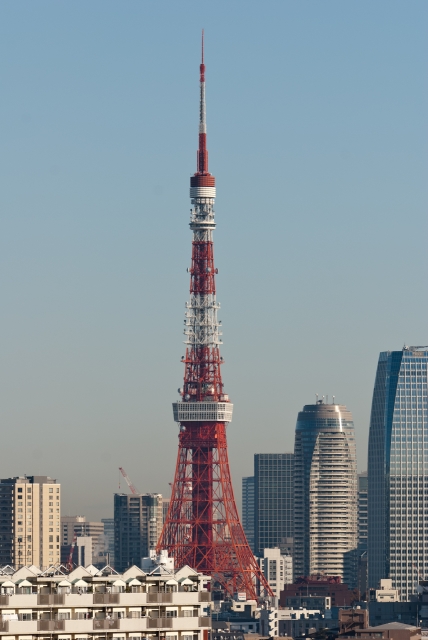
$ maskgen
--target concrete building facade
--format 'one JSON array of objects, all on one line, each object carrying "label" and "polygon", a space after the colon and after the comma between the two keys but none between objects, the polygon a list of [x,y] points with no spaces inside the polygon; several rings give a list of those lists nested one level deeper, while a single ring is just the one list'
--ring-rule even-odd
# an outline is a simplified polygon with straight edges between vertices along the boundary
[{"label": "concrete building facade", "polygon": [[127,640],[207,640],[210,627],[210,617],[207,609],[210,602],[209,577],[197,573],[188,567],[175,571],[158,566],[149,574],[134,566],[121,575],[110,569],[99,571],[91,565],[85,568],[81,566],[69,573],[54,568],[44,572],[36,567],[25,567],[14,573],[0,571],[0,638],[11,640],[84,640],[118,639]]},{"label": "concrete building facade", "polygon": [[105,549],[106,553],[108,554],[106,558],[108,564],[114,568],[115,567],[114,556],[114,518],[102,518],[101,521],[104,525]]},{"label": "concrete building facade", "polygon": [[163,503],[161,494],[115,494],[114,498],[115,570],[122,572],[134,564],[139,566],[143,557],[149,556],[151,549],[155,549],[162,530],[163,522]]},{"label": "concrete building facade", "polygon": [[61,545],[71,545],[73,540],[74,534],[76,534],[80,537],[91,537],[93,542],[93,552],[95,551],[95,547],[100,544],[104,546],[103,536],[104,536],[104,522],[97,522],[87,521],[85,516],[61,516]]},{"label": "concrete building facade", "polygon": [[[308,405],[299,413],[296,426],[294,468],[295,490],[295,511],[294,536],[295,540],[294,567],[295,577],[322,574],[328,576],[337,576],[351,584],[356,581],[356,575],[347,576],[348,572],[355,574],[355,552],[357,545],[357,473],[355,436],[352,415],[344,405],[326,404],[321,400],[313,405]],[[352,568],[347,572],[346,558],[353,560],[348,565]]]},{"label": "concrete building facade", "polygon": [[45,568],[60,562],[60,529],[61,495],[60,486],[57,481],[47,476],[25,476],[5,479],[0,480],[0,565],[10,565],[16,568],[34,564]]},{"label": "concrete building facade", "polygon": [[273,592],[275,597],[279,598],[285,584],[291,583],[293,578],[293,567],[292,558],[289,554],[288,556],[282,555],[279,548],[271,548],[267,549],[264,549],[263,557],[259,558],[259,562],[261,569]]}]

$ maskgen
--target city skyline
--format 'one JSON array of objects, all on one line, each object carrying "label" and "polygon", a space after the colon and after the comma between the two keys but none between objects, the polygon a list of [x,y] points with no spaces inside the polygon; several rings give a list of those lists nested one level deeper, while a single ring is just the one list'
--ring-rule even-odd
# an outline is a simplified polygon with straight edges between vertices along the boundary
[{"label": "city skyline", "polygon": [[[193,85],[201,26],[207,30],[207,56],[212,76],[209,89],[210,164],[222,187],[218,202],[218,289],[225,332],[225,383],[236,410],[228,435],[234,490],[239,495],[241,477],[250,475],[253,453],[291,452],[296,415],[301,407],[326,392],[353,411],[360,471],[365,470],[374,363],[380,350],[425,343],[427,303],[418,286],[428,265],[419,241],[426,231],[427,89],[421,81],[426,72],[426,4],[415,1],[410,12],[396,1],[368,6],[333,2],[321,7],[273,2],[269,13],[250,6],[244,18],[239,6],[226,9],[178,7],[168,1],[149,8],[132,1],[123,8],[109,2],[22,5],[6,2],[0,7],[3,99],[0,109],[4,130],[0,163],[3,178],[0,200],[2,215],[2,422],[10,456],[4,460],[3,477],[46,473],[62,482],[62,513],[83,513],[92,520],[113,515],[112,496],[117,489],[118,467],[123,464],[139,488],[169,497],[176,452],[170,408],[181,374],[179,337],[187,270],[187,177],[194,165],[196,92]],[[397,308],[396,292],[404,288],[413,305]],[[162,236],[166,257],[162,262],[154,250]]]}]

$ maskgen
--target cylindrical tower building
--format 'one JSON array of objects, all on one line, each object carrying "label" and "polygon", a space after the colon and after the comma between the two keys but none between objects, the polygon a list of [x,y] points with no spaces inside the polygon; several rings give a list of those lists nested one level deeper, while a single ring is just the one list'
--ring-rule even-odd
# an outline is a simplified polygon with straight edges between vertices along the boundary
[{"label": "cylindrical tower building", "polygon": [[344,405],[326,404],[321,400],[313,405],[305,405],[303,410],[298,414],[295,439],[295,577],[319,574],[339,576],[352,586],[355,581],[354,568],[356,558],[354,550],[357,546],[357,472],[354,428],[352,416]]}]

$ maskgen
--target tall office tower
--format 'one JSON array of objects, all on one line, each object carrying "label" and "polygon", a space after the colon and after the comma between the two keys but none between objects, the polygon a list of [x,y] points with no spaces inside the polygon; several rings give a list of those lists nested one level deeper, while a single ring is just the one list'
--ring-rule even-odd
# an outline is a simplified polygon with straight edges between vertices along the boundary
[{"label": "tall office tower", "polygon": [[221,371],[223,359],[220,355],[221,335],[221,324],[217,316],[219,305],[216,299],[216,268],[214,262],[213,232],[215,228],[214,205],[216,195],[215,178],[208,170],[205,87],[204,47],[202,38],[202,60],[200,65],[199,144],[196,173],[190,179],[192,250],[190,272],[190,300],[186,305],[184,328],[186,351],[182,358],[184,369],[183,386],[178,389],[179,399],[173,405],[174,419],[179,425],[179,447],[170,504],[157,551],[166,550],[174,559],[176,568],[187,565],[214,578],[217,586],[230,595],[245,591],[249,599],[257,597],[256,582],[260,583],[268,595],[272,593],[248,545],[239,517],[235,501],[228,459],[226,428],[232,419],[233,406],[224,388]]},{"label": "tall office tower", "polygon": [[367,545],[368,523],[368,481],[367,472],[358,474],[358,537],[357,560],[357,586],[360,592],[361,599],[363,599],[367,591]]},{"label": "tall office tower", "polygon": [[379,357],[372,402],[368,454],[368,587],[376,589],[381,578],[391,578],[394,589],[400,589],[402,600],[406,601],[415,590],[419,575],[425,577],[428,573],[428,537],[425,532],[428,509],[428,425],[427,380],[428,347],[404,347],[402,351],[382,352]]},{"label": "tall office tower", "polygon": [[358,474],[358,548],[359,552],[367,551],[368,521],[368,475],[366,471],[362,473]]},{"label": "tall office tower", "polygon": [[167,521],[166,520],[167,515],[169,507],[170,499],[168,498],[164,498],[162,499],[163,505],[163,522]]},{"label": "tall office tower", "polygon": [[294,535],[294,455],[290,452],[280,454],[255,454],[254,459],[254,547],[256,555],[263,556],[264,549],[280,547],[282,553],[289,552],[284,547]]},{"label": "tall office tower", "polygon": [[254,553],[254,527],[255,523],[254,502],[255,499],[254,494],[254,476],[249,477],[243,477],[242,482],[242,524],[249,546]]},{"label": "tall office tower", "polygon": [[[294,555],[295,577],[322,574],[329,576],[338,576],[351,583],[356,582],[356,576],[345,571],[345,560],[357,546],[357,474],[355,436],[352,415],[344,405],[326,404],[321,400],[313,405],[306,405],[298,415],[295,438],[295,551]],[[354,571],[354,558],[350,570]]]},{"label": "tall office tower", "polygon": [[45,568],[60,562],[60,485],[52,478],[45,476],[26,476],[0,480],[0,503],[1,507],[0,524],[0,566],[9,564],[17,568],[32,564]]},{"label": "tall office tower", "polygon": [[114,568],[114,518],[102,518],[101,521],[104,525],[104,534],[106,541],[106,549],[108,553],[108,564]]},{"label": "tall office tower", "polygon": [[142,558],[149,556],[149,552],[155,548],[162,529],[163,519],[162,494],[115,494],[114,498],[115,570],[121,572],[133,565],[140,566]]},{"label": "tall office tower", "polygon": [[87,521],[85,516],[61,516],[61,545],[71,545],[75,534],[80,537],[91,537],[93,545],[92,553],[96,555],[96,547],[100,545],[105,546],[102,539],[104,535],[104,522],[97,522]]}]

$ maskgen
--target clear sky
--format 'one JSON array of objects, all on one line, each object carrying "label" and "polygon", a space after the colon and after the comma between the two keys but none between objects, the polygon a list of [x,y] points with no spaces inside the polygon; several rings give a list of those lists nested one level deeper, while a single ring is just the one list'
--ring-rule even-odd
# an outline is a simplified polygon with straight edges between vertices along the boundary
[{"label": "clear sky", "polygon": [[236,408],[228,433],[235,492],[240,497],[241,476],[251,474],[253,453],[292,451],[297,412],[318,393],[333,395],[354,413],[360,470],[365,469],[371,396],[379,351],[427,343],[428,2],[422,1],[369,0],[192,2],[127,0],[7,1],[0,2],[0,216],[1,339],[0,369],[1,477],[33,473],[55,476],[63,484],[63,512],[96,518],[112,516],[112,494],[118,487],[118,467],[123,465],[140,490],[167,493],[174,474],[178,432],[170,409],[182,380],[184,302],[188,297],[191,242],[188,185],[196,163],[200,30],[205,27],[210,168],[217,178],[216,261],[219,273],[217,286],[224,332],[223,379]]}]

